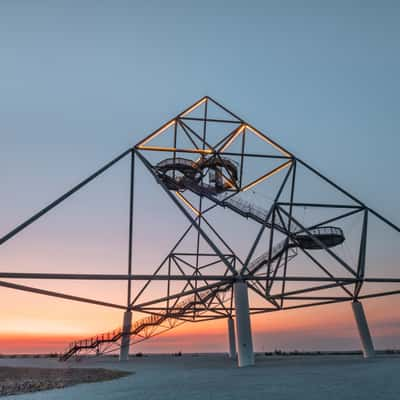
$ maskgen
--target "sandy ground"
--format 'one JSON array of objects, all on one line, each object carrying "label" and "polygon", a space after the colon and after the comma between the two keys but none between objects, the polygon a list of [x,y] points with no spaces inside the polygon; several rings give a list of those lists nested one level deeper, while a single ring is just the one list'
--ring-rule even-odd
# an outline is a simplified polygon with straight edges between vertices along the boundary
[{"label": "sandy ground", "polygon": [[[289,356],[283,357],[258,355],[256,366],[238,369],[235,362],[222,355],[202,355],[198,356],[184,355],[182,357],[162,356],[135,357],[127,362],[120,363],[115,359],[89,359],[78,363],[71,361],[66,364],[70,367],[77,367],[117,369],[137,372],[117,380],[80,385],[30,394],[6,397],[7,399],[58,400],[92,399],[97,400],[150,400],[157,399],[170,400],[174,399],[191,400],[225,399],[322,400],[336,399],[385,400],[400,400],[400,356],[380,356],[371,360],[364,360],[359,356]],[[61,368],[67,365],[52,359],[0,359],[0,366],[51,367]]]}]

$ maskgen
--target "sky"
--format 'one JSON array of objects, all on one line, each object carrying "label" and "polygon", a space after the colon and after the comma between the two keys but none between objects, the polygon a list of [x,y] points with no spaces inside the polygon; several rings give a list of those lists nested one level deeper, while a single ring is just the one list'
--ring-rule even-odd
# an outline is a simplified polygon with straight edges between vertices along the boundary
[{"label": "sky", "polygon": [[[400,193],[397,183],[399,135],[399,72],[400,7],[397,2],[339,1],[333,3],[314,1],[234,1],[170,2],[101,1],[19,2],[3,0],[0,4],[0,178],[1,186],[0,233],[5,233],[111,159],[204,95],[212,96],[276,140],[283,146],[311,164],[397,224]],[[0,269],[6,271],[122,272],[126,267],[126,211],[128,206],[127,165],[125,161],[53,213],[0,248]],[[71,338],[107,330],[120,324],[121,312],[1,289],[0,298],[5,307],[0,310],[0,352],[28,352],[58,350]],[[359,346],[349,304],[255,317],[253,321],[256,349],[293,348],[349,349]],[[136,208],[135,239],[138,268],[151,270],[163,256],[161,249],[168,248],[185,224],[175,218],[172,206],[140,167],[136,176],[141,188]],[[140,347],[148,351],[224,351],[226,347],[225,320],[214,324],[184,326]],[[366,310],[378,347],[399,347],[400,313],[390,307],[395,298],[365,301]],[[104,284],[40,282],[41,286],[81,294],[88,292],[109,301],[124,302],[124,286],[119,283]],[[396,246],[386,252],[389,263],[396,267]]]}]

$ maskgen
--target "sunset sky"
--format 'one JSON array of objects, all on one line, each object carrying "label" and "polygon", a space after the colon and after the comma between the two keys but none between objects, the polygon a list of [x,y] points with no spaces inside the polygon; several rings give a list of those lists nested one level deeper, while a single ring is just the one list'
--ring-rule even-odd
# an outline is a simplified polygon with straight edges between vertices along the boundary
[{"label": "sunset sky", "polygon": [[[328,8],[313,0],[298,6],[298,2],[252,1],[231,1],[229,7],[223,1],[171,1],[61,2],[0,2],[0,180],[1,188],[0,237],[101,166],[204,95],[210,95],[305,160],[399,225],[398,149],[400,145],[398,94],[400,90],[399,5],[395,2],[358,2],[338,1]],[[126,273],[127,258],[128,159],[123,161],[102,177],[0,248],[0,271]],[[121,324],[123,312],[0,288],[0,353],[15,353],[60,351],[69,340],[113,329]],[[288,311],[253,317],[253,331],[256,350],[291,349],[352,349],[360,347],[349,303],[295,311]],[[152,272],[187,224],[142,167],[136,171],[138,192],[135,207],[135,240],[134,271]],[[226,351],[226,320],[201,324],[186,324],[172,332],[136,346],[141,351]],[[365,301],[365,307],[377,348],[400,347],[400,296]],[[124,304],[127,284],[120,282],[20,282],[26,284]],[[378,248],[372,255],[375,276],[389,272],[400,278],[397,243],[379,229],[370,246],[386,246],[383,258]],[[244,251],[246,239],[234,234],[238,226],[226,216],[232,242]]]}]

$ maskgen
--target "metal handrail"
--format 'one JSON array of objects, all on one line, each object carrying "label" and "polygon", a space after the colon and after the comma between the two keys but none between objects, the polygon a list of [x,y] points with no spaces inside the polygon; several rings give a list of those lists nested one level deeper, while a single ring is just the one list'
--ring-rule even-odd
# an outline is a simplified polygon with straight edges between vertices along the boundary
[{"label": "metal handrail", "polygon": [[[266,261],[268,261],[269,257],[269,250],[268,250],[259,256],[249,263],[248,268],[249,272],[255,269],[262,263]],[[288,243],[288,239],[284,239],[273,247],[271,251],[271,259],[273,259],[280,253],[286,249]]]},{"label": "metal handrail", "polygon": [[185,158],[177,157],[175,158],[169,158],[164,160],[160,162],[156,165],[156,168],[162,168],[167,166],[184,165],[197,170],[198,168],[198,164],[193,161],[187,159]]},{"label": "metal handrail", "polygon": [[[308,231],[313,235],[320,235],[320,236],[333,234],[334,235],[338,235],[342,236],[344,235],[343,231],[340,227],[328,226],[324,226],[322,227],[312,228]],[[306,231],[304,230],[299,230],[294,234],[299,235],[304,234],[308,235]]]},{"label": "metal handrail", "polygon": [[[166,312],[162,315],[151,315],[138,320],[133,324],[131,326],[129,334],[137,334],[147,326],[152,326],[159,325],[166,319],[181,316],[192,305],[199,301],[194,294],[193,299],[188,299],[180,302],[173,308],[180,310],[176,313]],[[116,341],[123,335],[123,331],[121,328],[117,328],[112,331],[77,341],[71,342],[64,353],[61,357],[62,358],[68,357],[78,350],[84,348],[93,348],[97,346],[101,343],[107,342]],[[202,301],[214,293],[209,289],[197,295]]]},{"label": "metal handrail", "polygon": [[236,198],[231,198],[227,200],[222,200],[226,204],[230,204],[235,207],[239,209],[244,213],[247,214],[251,214],[259,218],[264,219],[268,216],[268,211],[251,203],[251,202]]},{"label": "metal handrail", "polygon": [[[322,226],[324,227],[313,228],[309,229],[310,234],[314,236],[335,235],[343,236],[343,231],[341,228],[332,226]],[[285,250],[289,247],[289,240],[290,239],[286,238],[274,246],[271,251],[271,259],[274,259],[280,253]],[[262,262],[268,261],[270,253],[268,250],[250,262],[248,266],[249,271],[256,269]],[[301,231],[294,232],[294,236],[304,234],[308,236],[310,235],[303,230]]]}]

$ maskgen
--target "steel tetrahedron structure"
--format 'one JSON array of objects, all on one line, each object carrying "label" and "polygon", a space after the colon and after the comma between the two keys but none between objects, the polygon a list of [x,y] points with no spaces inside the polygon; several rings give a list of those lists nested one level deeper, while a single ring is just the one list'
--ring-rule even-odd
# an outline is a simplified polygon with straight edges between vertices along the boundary
[{"label": "steel tetrahedron structure", "polygon": [[[198,322],[223,318],[228,320],[229,354],[233,359],[238,353],[238,366],[253,365],[254,359],[250,315],[351,301],[365,357],[374,356],[374,348],[361,301],[363,299],[400,293],[400,274],[395,277],[396,266],[382,267],[382,253],[371,248],[381,242],[382,232],[393,237],[393,242],[399,239],[400,228],[250,124],[207,95],[166,123],[0,239],[0,245],[9,240],[123,159],[130,157],[130,189],[128,267],[126,274],[89,274],[0,272],[0,286],[87,303],[124,310],[122,327],[71,343],[59,359],[66,360],[74,355],[93,352],[100,354],[120,348],[120,360],[128,359],[130,345],[157,335],[186,322]],[[149,177],[187,222],[187,228],[178,236],[175,244],[151,273],[138,273],[133,262],[133,233],[135,225],[134,200],[136,191],[135,174],[137,162],[143,166]],[[114,280],[127,281],[127,302],[123,305],[41,289],[16,283],[15,279]],[[148,315],[132,320],[132,312]],[[151,289],[157,282],[157,290]]]}]

